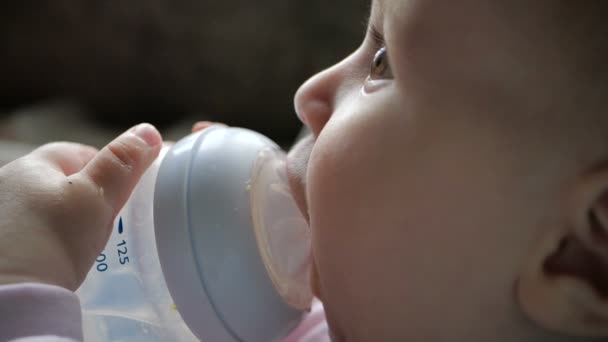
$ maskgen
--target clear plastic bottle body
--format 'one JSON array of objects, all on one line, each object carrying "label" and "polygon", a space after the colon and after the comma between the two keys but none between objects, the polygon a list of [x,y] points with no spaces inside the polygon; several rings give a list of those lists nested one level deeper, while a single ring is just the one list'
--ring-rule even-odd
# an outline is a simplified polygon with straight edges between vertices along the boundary
[{"label": "clear plastic bottle body", "polygon": [[153,202],[156,177],[160,163],[168,146],[163,153],[147,171],[142,178],[124,207],[116,218],[111,236],[105,248],[99,256],[84,282],[77,292],[81,302],[85,341],[102,342],[113,341],[136,342],[170,341],[183,342],[198,341],[190,331],[182,319],[173,302],[163,276],[156,247],[153,217]]},{"label": "clear plastic bottle body", "polygon": [[116,219],[109,241],[78,291],[83,313],[85,341],[115,341],[134,342],[145,341],[261,342],[281,340],[300,324],[312,301],[309,278],[311,261],[308,227],[288,189],[284,152],[273,142],[258,133],[244,129],[216,127],[193,134],[162,150],[161,154],[145,173]]}]

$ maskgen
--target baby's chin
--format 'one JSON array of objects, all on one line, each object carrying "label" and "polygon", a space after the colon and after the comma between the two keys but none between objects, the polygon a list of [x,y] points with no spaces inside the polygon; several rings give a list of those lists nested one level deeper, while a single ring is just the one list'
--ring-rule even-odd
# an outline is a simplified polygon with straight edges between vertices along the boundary
[{"label": "baby's chin", "polygon": [[310,283],[313,295],[320,300],[323,301],[320,284],[319,275],[315,260],[313,255],[311,272],[310,281]]}]

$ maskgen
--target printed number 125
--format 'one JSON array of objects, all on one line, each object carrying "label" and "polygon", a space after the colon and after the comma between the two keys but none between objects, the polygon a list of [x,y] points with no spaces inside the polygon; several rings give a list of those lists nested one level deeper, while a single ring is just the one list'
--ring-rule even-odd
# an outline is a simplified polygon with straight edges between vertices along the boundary
[{"label": "printed number 125", "polygon": [[127,250],[126,242],[125,240],[121,240],[123,241],[118,244],[117,243],[118,251],[119,263],[123,265],[129,262],[129,257],[125,255],[127,255]]}]

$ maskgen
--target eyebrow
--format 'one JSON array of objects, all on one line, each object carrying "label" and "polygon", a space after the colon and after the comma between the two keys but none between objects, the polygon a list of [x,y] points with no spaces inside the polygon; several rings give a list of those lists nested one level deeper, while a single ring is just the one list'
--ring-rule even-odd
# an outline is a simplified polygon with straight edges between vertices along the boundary
[{"label": "eyebrow", "polygon": [[[371,0],[370,5],[370,9],[366,24],[367,29],[371,36],[378,45],[384,45],[384,40],[383,35],[379,29],[374,22],[374,18],[384,13],[384,0]],[[374,5],[376,6],[376,10],[374,12]]]},{"label": "eyebrow", "polygon": [[385,7],[385,1],[383,0],[372,0],[370,8],[374,8],[374,5],[376,5],[380,13],[384,13]]},{"label": "eyebrow", "polygon": [[369,24],[373,21],[374,17],[383,16],[385,12],[385,1],[383,0],[371,0],[369,9],[368,14],[367,22],[365,23]]}]

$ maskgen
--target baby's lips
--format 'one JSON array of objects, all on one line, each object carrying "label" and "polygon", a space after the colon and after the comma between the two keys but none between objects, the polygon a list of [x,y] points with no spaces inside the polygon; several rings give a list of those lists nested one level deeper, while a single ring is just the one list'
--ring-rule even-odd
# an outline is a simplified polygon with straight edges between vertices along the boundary
[{"label": "baby's lips", "polygon": [[307,222],[309,221],[308,205],[306,195],[306,181],[309,161],[314,143],[313,136],[309,136],[304,138],[294,146],[287,156],[287,173],[288,183],[296,203]]}]

